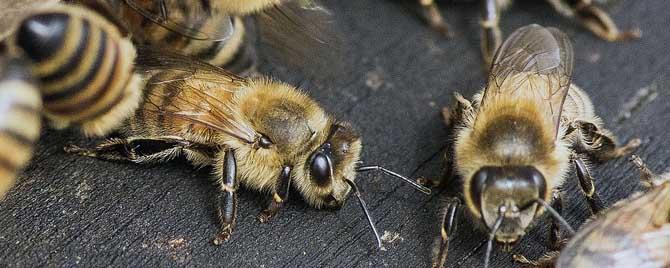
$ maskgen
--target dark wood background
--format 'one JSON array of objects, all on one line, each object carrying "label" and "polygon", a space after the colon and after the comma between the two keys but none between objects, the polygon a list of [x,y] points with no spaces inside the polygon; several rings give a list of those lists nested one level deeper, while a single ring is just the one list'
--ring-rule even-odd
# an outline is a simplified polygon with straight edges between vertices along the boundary
[{"label": "dark wood background", "polygon": [[[215,190],[208,178],[210,170],[194,170],[182,160],[162,165],[144,166],[106,162],[64,154],[62,147],[68,143],[93,143],[72,131],[46,130],[43,135],[32,163],[24,172],[17,186],[0,205],[0,266],[21,267],[44,266],[116,266],[341,267],[428,267],[432,257],[432,247],[437,237],[442,195],[425,196],[391,178],[377,174],[360,175],[358,179],[380,232],[385,234],[384,250],[376,252],[372,235],[355,200],[349,201],[341,211],[321,211],[310,208],[295,194],[278,218],[268,224],[260,224],[254,219],[266,200],[250,191],[241,192],[238,225],[231,241],[217,248],[209,242],[217,228],[213,203]],[[442,3],[441,8],[458,36],[449,41],[427,28],[415,15],[416,7],[411,1],[349,0],[326,2],[338,18],[338,26],[347,40],[344,72],[333,79],[309,83],[308,92],[339,118],[351,121],[364,136],[363,159],[371,163],[379,163],[407,175],[435,177],[440,174],[447,133],[440,118],[440,108],[451,103],[454,91],[470,96],[484,85],[484,77],[480,63],[477,5],[463,1]],[[623,140],[639,136],[644,143],[637,152],[656,170],[666,170],[670,155],[668,127],[670,120],[670,30],[670,2],[664,0],[610,1],[606,8],[622,28],[637,26],[643,30],[643,38],[637,42],[609,43],[599,40],[575,23],[561,17],[542,1],[520,1],[503,15],[502,28],[507,35],[518,27],[531,23],[558,27],[572,36],[576,53],[574,82],[591,94],[597,110],[611,130]],[[597,187],[605,201],[610,204],[640,189],[635,171],[625,158],[594,167]],[[473,267],[483,265],[485,235],[462,218],[447,261],[449,267]],[[503,252],[497,246],[492,257],[494,267],[512,267],[511,252],[537,258],[546,248],[548,218],[542,218],[524,239],[510,252]],[[590,213],[573,179],[567,179],[566,219],[576,228]],[[302,80],[277,71],[279,78],[290,81]]]}]

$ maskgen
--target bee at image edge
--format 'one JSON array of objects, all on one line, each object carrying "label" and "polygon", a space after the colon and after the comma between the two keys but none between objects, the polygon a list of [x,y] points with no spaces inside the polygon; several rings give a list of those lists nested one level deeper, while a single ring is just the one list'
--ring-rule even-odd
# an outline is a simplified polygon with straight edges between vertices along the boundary
[{"label": "bee at image edge", "polygon": [[18,173],[28,163],[32,156],[35,143],[40,135],[41,119],[41,98],[36,85],[32,79],[26,64],[22,60],[0,55],[0,147],[7,153],[0,154],[0,201],[14,184]]},{"label": "bee at image edge", "polygon": [[603,266],[615,268],[639,267],[652,268],[670,267],[670,201],[670,173],[660,175],[654,174],[644,163],[641,158],[632,155],[632,161],[641,173],[642,182],[650,189],[645,193],[637,193],[626,199],[619,201],[610,208],[586,222],[576,234],[561,251],[550,252],[537,261],[531,261],[520,255],[514,255],[516,261],[532,267],[590,267]]},{"label": "bee at image edge", "polygon": [[247,74],[254,71],[258,60],[252,38],[247,38],[248,33],[243,18],[252,15],[256,20],[258,28],[257,32],[261,42],[270,46],[273,53],[285,64],[318,75],[318,71],[311,71],[330,59],[336,59],[339,45],[338,37],[332,26],[332,14],[322,5],[312,0],[291,0],[287,1],[271,0],[239,1],[162,0],[148,1],[127,0],[123,1],[107,1],[118,16],[124,18],[129,29],[140,36],[137,41],[155,47],[166,47],[184,54],[223,68],[237,74]]},{"label": "bee at image edge", "polygon": [[17,29],[6,42],[10,55],[28,58],[31,72],[37,82],[43,101],[43,112],[53,126],[60,129],[71,126],[79,127],[84,134],[99,136],[105,135],[120,125],[138,107],[142,94],[142,81],[139,75],[133,72],[136,49],[119,25],[88,8],[79,5],[55,4],[36,9],[20,21]]},{"label": "bee at image edge", "polygon": [[[641,38],[641,30],[637,29],[626,31],[620,31],[609,15],[591,0],[546,0],[556,11],[565,17],[573,19],[580,23],[586,28],[598,37],[609,42],[624,41]],[[480,5],[481,14],[479,23],[481,28],[481,49],[484,61],[487,65],[490,64],[496,50],[500,45],[502,41],[502,35],[499,25],[501,11],[506,9],[514,2],[511,0],[478,0]],[[451,36],[448,24],[445,21],[434,0],[417,0],[422,8],[423,14],[430,27],[438,31],[447,37]]]},{"label": "bee at image edge", "polygon": [[381,247],[381,241],[354,181],[357,173],[368,171],[380,171],[405,181],[428,195],[430,190],[396,173],[379,166],[369,165],[363,166],[359,156],[362,146],[360,137],[348,123],[339,121],[330,116],[313,100],[292,86],[265,78],[241,78],[223,69],[179,55],[158,54],[140,49],[138,53],[138,68],[143,68],[149,73],[144,100],[135,114],[120,130],[123,136],[110,139],[93,148],[84,148],[73,145],[64,148],[68,152],[107,160],[140,163],[165,162],[181,154],[195,166],[213,166],[215,172],[214,179],[219,190],[217,205],[221,228],[213,242],[218,245],[229,239],[236,223],[237,207],[237,192],[240,186],[262,193],[267,193],[271,203],[258,215],[259,222],[266,222],[276,215],[287,200],[290,188],[296,189],[307,203],[316,208],[340,209],[351,191],[356,195],[377,238],[377,245]]},{"label": "bee at image edge", "polygon": [[[560,223],[570,231],[570,227],[560,215],[562,196],[560,190],[571,162],[574,167],[579,183],[592,211],[596,213],[603,207],[586,164],[587,160],[605,161],[628,154],[641,143],[639,139],[633,139],[624,146],[618,146],[615,137],[602,126],[602,121],[595,115],[590,98],[584,91],[571,83],[573,64],[573,52],[571,43],[565,34],[554,28],[547,28],[537,25],[528,25],[517,30],[502,44],[493,61],[486,87],[470,101],[456,93],[457,105],[451,110],[445,111],[446,119],[455,132],[454,150],[447,160],[453,162],[453,174],[444,180],[461,178],[463,196],[450,198],[446,205],[434,267],[442,267],[447,257],[449,241],[456,224],[455,217],[463,202],[471,219],[487,230],[488,238],[485,263],[487,267],[494,240],[508,248],[522,237],[532,222],[546,211],[554,218],[551,227],[551,242],[558,241]],[[549,205],[553,200],[555,209]]]}]

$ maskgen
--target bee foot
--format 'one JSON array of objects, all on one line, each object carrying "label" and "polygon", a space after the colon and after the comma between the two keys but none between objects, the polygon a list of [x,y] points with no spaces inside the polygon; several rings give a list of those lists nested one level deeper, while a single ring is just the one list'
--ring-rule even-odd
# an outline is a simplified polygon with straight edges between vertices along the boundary
[{"label": "bee foot", "polygon": [[435,181],[435,180],[423,177],[419,177],[421,178],[416,179],[416,183],[422,186],[429,188],[434,188],[439,186],[439,182]]},{"label": "bee foot", "polygon": [[431,27],[443,36],[449,39],[454,37],[454,35],[449,30],[449,26],[445,23],[439,23],[441,24],[437,24],[431,25]]},{"label": "bee foot", "polygon": [[616,157],[619,157],[630,154],[641,145],[641,139],[637,138],[630,140],[627,144],[619,148],[617,148],[616,153]]},{"label": "bee foot", "polygon": [[229,224],[228,226],[224,227],[222,231],[218,233],[214,239],[212,241],[213,244],[217,246],[218,246],[227,241],[230,237],[232,233],[232,228]]},{"label": "bee foot", "polygon": [[642,31],[638,28],[634,28],[634,29],[627,31],[621,33],[617,36],[616,41],[628,41],[635,40],[641,38],[642,34]]},{"label": "bee foot", "polygon": [[63,149],[66,153],[81,155],[82,156],[94,157],[98,154],[87,149],[73,144],[71,144],[64,146]]},{"label": "bee foot", "polygon": [[268,209],[266,209],[261,212],[261,214],[260,212],[257,218],[260,223],[268,223],[275,215],[276,217],[276,212],[274,212]]},{"label": "bee foot", "polygon": [[534,264],[534,262],[529,260],[524,256],[519,254],[513,254],[513,256],[512,256],[514,261],[521,264],[532,265]]}]

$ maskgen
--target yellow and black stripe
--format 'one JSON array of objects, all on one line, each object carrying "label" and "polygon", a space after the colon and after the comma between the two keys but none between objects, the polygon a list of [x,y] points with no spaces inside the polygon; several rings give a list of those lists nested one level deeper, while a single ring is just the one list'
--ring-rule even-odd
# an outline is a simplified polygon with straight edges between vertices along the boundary
[{"label": "yellow and black stripe", "polygon": [[[255,63],[255,55],[247,48],[248,44],[244,42],[246,31],[243,21],[240,17],[232,17],[233,33],[228,39],[219,41],[207,40],[199,40],[185,36],[176,31],[168,29],[143,16],[128,6],[117,6],[121,16],[127,19],[129,27],[149,45],[159,48],[166,47],[185,55],[190,56],[217,66],[221,66],[235,73],[244,72],[253,67]],[[216,28],[228,23],[230,17],[226,15],[214,15],[203,10],[207,10],[209,5],[208,1],[202,1],[203,9],[194,9],[184,2],[176,3],[168,7],[172,20],[182,20],[173,22],[204,32],[216,32]],[[143,3],[148,10],[160,10],[159,1],[153,1],[153,3]]]},{"label": "yellow and black stripe", "polygon": [[95,12],[86,8],[72,5],[61,5],[37,12],[24,19],[15,35],[15,43],[34,64],[32,70],[34,75],[39,82],[44,104],[44,111],[47,117],[52,120],[56,127],[66,127],[73,123],[81,125],[84,132],[89,135],[103,135],[115,128],[136,108],[141,95],[138,76],[133,73],[133,66],[136,53],[134,46],[121,33],[117,27]]},{"label": "yellow and black stripe", "polygon": [[14,185],[17,174],[28,162],[32,156],[34,145],[40,134],[40,111],[42,103],[38,89],[32,81],[27,65],[24,61],[14,59],[0,58],[0,147],[3,151],[0,155],[0,200],[4,197],[7,191]]}]

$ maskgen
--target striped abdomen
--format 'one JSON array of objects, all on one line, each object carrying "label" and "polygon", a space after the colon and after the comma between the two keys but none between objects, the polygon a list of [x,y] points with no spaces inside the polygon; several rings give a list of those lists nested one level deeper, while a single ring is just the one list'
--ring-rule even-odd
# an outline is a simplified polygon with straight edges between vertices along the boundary
[{"label": "striped abdomen", "polygon": [[0,146],[1,150],[0,155],[0,200],[4,197],[6,193],[14,184],[17,174],[28,162],[32,156],[34,145],[40,134],[40,117],[41,99],[37,88],[30,78],[28,70],[24,68],[24,63],[16,60],[9,60],[2,58],[0,62]]},{"label": "striped abdomen", "polygon": [[[233,34],[227,39],[221,41],[207,40],[199,40],[185,36],[179,32],[164,27],[143,16],[129,6],[125,5],[119,8],[122,16],[126,18],[133,32],[138,33],[145,42],[154,47],[167,47],[185,55],[190,56],[217,66],[221,66],[235,73],[245,71],[252,67],[255,62],[255,56],[244,41],[245,29],[243,21],[238,17],[233,17]],[[173,4],[167,7],[172,20],[182,20],[174,22],[190,29],[195,29],[202,33],[216,32],[216,28],[226,26],[230,19],[228,15],[223,15],[206,13],[200,9],[183,6],[187,3],[183,2],[180,4]],[[148,2],[135,1],[149,10],[158,10],[159,1]],[[194,14],[184,14],[191,12]]]},{"label": "striped abdomen", "polygon": [[122,36],[118,28],[96,13],[82,7],[62,5],[32,15],[23,20],[15,37],[15,42],[33,62],[33,74],[40,83],[40,89],[42,94],[45,114],[58,127],[65,127],[73,123],[81,125],[84,133],[92,135],[103,135],[118,126],[136,107],[141,95],[138,76],[133,73],[133,64],[136,54],[135,50],[130,41]]}]

